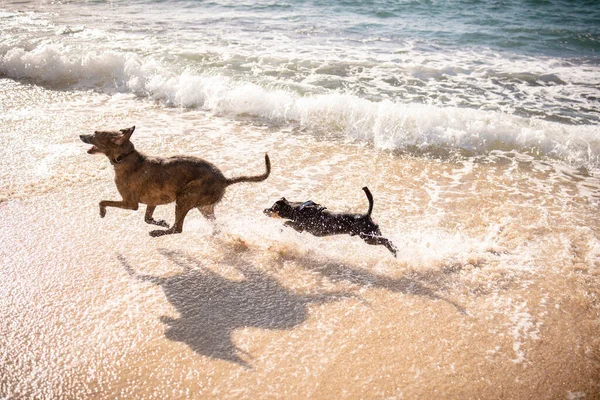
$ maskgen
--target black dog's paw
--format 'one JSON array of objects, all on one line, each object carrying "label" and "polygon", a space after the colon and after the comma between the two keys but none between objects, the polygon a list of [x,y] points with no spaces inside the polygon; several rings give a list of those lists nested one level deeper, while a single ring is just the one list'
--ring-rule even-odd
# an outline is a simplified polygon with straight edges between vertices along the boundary
[{"label": "black dog's paw", "polygon": [[390,252],[392,252],[393,255],[396,259],[397,257],[397,248],[392,244],[389,245],[391,246],[386,246]]},{"label": "black dog's paw", "polygon": [[380,244],[384,245],[393,255],[396,259],[397,257],[397,252],[398,250],[396,246],[390,241],[388,239],[382,238],[382,240]]}]

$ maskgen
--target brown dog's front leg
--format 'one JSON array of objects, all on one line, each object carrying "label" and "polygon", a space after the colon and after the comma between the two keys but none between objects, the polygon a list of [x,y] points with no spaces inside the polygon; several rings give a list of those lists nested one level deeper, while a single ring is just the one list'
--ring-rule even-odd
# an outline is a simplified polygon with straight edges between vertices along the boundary
[{"label": "brown dog's front leg", "polygon": [[139,206],[137,202],[115,201],[102,201],[99,203],[100,213],[100,218],[104,218],[106,214],[106,207],[116,207],[126,209],[137,210]]}]

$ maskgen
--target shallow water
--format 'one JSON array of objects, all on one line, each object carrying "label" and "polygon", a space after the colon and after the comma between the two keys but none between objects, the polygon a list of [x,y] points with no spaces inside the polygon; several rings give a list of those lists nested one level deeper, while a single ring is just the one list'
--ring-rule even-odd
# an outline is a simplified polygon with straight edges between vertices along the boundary
[{"label": "shallow water", "polygon": [[[381,3],[274,2],[218,2],[8,2],[0,6],[0,64],[0,310],[0,398],[248,398],[568,398],[597,398],[600,393],[600,187],[598,110],[597,8],[584,2],[558,17],[563,2],[476,2],[484,20],[466,6],[444,7],[448,2],[399,2],[378,13]],[[88,154],[78,135],[133,126],[136,149],[151,155],[190,154],[212,161],[229,177],[264,172],[264,153],[270,154],[274,170],[264,183],[232,185],[216,209],[216,227],[194,211],[187,216],[183,234],[151,239],[143,212],[109,208],[105,218],[99,218],[98,201],[119,199],[108,159]],[[314,200],[334,211],[365,212],[369,206],[361,187],[368,186],[375,199],[373,217],[399,249],[398,257],[349,235],[319,238],[284,228],[281,220],[267,218],[261,211],[283,196],[292,201]],[[524,29],[539,14],[556,26],[557,31]],[[173,222],[174,205],[157,207],[155,218]]]}]

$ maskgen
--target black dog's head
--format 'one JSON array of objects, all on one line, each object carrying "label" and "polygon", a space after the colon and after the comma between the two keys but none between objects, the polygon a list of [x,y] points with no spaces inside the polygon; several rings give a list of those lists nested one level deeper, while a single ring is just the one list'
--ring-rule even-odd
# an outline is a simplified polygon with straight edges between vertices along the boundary
[{"label": "black dog's head", "polygon": [[266,215],[270,217],[277,218],[291,219],[293,215],[294,209],[294,205],[284,198],[282,198],[275,202],[271,208],[268,208],[263,211]]}]

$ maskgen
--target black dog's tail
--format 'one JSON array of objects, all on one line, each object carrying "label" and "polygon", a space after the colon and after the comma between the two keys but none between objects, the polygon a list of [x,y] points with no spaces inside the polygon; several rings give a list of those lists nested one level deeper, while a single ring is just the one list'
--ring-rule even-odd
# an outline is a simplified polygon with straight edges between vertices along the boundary
[{"label": "black dog's tail", "polygon": [[269,177],[271,170],[271,165],[270,160],[268,154],[265,154],[265,161],[266,171],[264,174],[256,176],[243,176],[230,179],[226,180],[228,186],[236,183],[245,182],[258,182],[263,181]]},{"label": "black dog's tail", "polygon": [[369,202],[369,208],[367,213],[366,216],[370,217],[373,209],[374,202],[373,197],[371,193],[368,188],[366,186],[361,189],[365,192],[365,193]]}]

